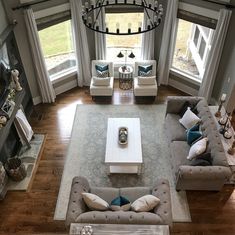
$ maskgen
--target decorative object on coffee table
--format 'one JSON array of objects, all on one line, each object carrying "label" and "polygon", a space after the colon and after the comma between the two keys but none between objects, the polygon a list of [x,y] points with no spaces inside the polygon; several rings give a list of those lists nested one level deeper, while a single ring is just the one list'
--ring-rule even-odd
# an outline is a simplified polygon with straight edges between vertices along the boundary
[{"label": "decorative object on coffee table", "polygon": [[221,109],[223,104],[226,100],[226,94],[222,94],[221,99],[220,97],[220,102],[217,112],[215,114],[216,117],[221,117]]},{"label": "decorative object on coffee table", "polygon": [[126,145],[128,142],[128,128],[126,127],[120,127],[118,133],[118,141],[120,145]]},{"label": "decorative object on coffee table", "polygon": [[7,173],[10,177],[12,180],[16,181],[20,181],[24,179],[26,177],[27,173],[25,167],[24,163],[23,165],[21,160],[17,157],[14,158],[12,158],[8,159],[5,165],[5,169]]}]

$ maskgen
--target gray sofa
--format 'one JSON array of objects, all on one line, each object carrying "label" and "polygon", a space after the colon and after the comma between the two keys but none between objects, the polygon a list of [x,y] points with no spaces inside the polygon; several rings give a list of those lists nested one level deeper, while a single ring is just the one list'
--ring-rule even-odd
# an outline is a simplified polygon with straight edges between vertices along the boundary
[{"label": "gray sofa", "polygon": [[[167,180],[158,180],[153,188],[147,187],[119,188],[95,187],[90,187],[90,186],[86,178],[82,177],[75,177],[72,183],[66,219],[66,226],[68,226],[72,223],[81,223],[110,224],[135,224],[166,225],[172,226],[172,215],[171,204],[170,189],[169,184]],[[95,194],[99,196],[110,204],[113,199],[121,195],[127,198],[132,202],[138,198],[147,194],[151,194],[154,195],[160,199],[160,204],[151,212],[141,212],[137,213],[133,211],[110,211],[112,210],[104,211],[90,211],[83,201],[81,193],[84,192],[89,192]]]},{"label": "gray sofa", "polygon": [[[225,153],[221,142],[220,135],[217,129],[215,121],[204,98],[200,97],[178,97],[170,96],[167,100],[166,116],[165,121],[165,126],[166,134],[168,138],[171,152],[171,160],[172,168],[175,180],[176,190],[208,190],[219,191],[230,177],[231,175],[231,171],[228,165]],[[191,104],[195,105],[198,112],[198,117],[201,118],[201,126],[204,136],[207,136],[208,140],[208,144],[207,151],[210,151],[213,159],[213,166],[190,166],[191,162],[186,159],[190,148],[186,140],[186,130],[179,122],[180,117],[179,113],[181,109],[187,100]]]}]

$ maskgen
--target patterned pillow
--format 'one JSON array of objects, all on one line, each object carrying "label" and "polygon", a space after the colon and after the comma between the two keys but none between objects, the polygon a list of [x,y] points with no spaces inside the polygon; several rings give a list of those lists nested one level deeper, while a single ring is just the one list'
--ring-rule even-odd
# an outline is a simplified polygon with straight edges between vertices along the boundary
[{"label": "patterned pillow", "polygon": [[95,65],[97,76],[98,77],[102,78],[107,77],[109,77],[109,65]]},{"label": "patterned pillow", "polygon": [[111,210],[116,211],[126,211],[130,210],[131,206],[131,205],[130,201],[127,198],[120,196],[112,200],[111,204],[110,206]]},{"label": "patterned pillow", "polygon": [[153,74],[152,69],[153,66],[151,65],[147,65],[145,66],[138,66],[138,76],[148,77],[153,75],[152,72]]}]

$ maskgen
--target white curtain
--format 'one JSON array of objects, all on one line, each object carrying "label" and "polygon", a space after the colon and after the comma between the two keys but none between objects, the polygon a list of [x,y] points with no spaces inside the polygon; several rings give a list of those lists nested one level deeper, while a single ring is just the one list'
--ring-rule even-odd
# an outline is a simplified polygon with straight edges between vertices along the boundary
[{"label": "white curtain", "polygon": [[[95,32],[95,38],[96,56],[96,60],[105,60],[106,58],[106,34],[99,33]],[[97,21],[102,31],[104,31],[106,30],[105,17],[105,10],[106,9],[102,8],[98,17]],[[95,18],[98,11],[98,10],[95,10],[94,12],[94,16]]]},{"label": "white curtain", "polygon": [[82,19],[81,11],[82,7],[82,1],[78,0],[70,0],[71,7],[72,23],[73,32],[74,40],[74,45],[77,59],[78,81],[78,86],[80,87],[85,86],[89,86],[90,84],[91,78],[91,74],[90,57],[86,29]]},{"label": "white curtain", "polygon": [[[141,51],[141,59],[144,60],[153,60],[154,58],[154,47],[155,41],[154,43],[155,37],[155,30],[151,30],[151,31],[142,34]],[[144,19],[143,26],[146,30],[147,28],[147,22],[149,18],[148,19],[148,15],[149,14],[151,20],[154,20],[154,12],[149,10],[148,10],[144,12]],[[148,0],[147,2],[148,4],[152,4],[153,7],[155,2],[154,0]]]},{"label": "white curtain", "polygon": [[51,103],[55,101],[55,93],[50,80],[45,63],[42,50],[41,47],[37,27],[32,9],[30,8],[24,11],[25,20],[30,43],[33,60],[35,67],[37,78],[38,83],[40,90],[42,101],[44,103]]},{"label": "white curtain", "polygon": [[169,85],[168,84],[170,68],[172,62],[174,50],[174,44],[177,32],[177,18],[178,4],[178,0],[169,0],[168,3],[167,9],[164,22],[164,26],[162,40],[160,53],[158,65],[158,74],[159,84]]},{"label": "white curtain", "polygon": [[231,10],[223,9],[221,9],[220,12],[219,17],[214,35],[212,43],[212,47],[206,65],[206,69],[204,74],[202,83],[200,87],[199,94],[197,95],[204,97],[208,101],[210,101],[211,96],[216,76],[217,70],[218,72],[218,67],[220,60],[227,32],[232,12]]}]

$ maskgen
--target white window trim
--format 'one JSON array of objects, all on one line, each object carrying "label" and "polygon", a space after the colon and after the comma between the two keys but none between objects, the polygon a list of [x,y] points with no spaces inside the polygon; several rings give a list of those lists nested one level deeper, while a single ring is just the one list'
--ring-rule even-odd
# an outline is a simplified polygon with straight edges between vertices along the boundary
[{"label": "white window trim", "polygon": [[[205,8],[201,7],[186,3],[180,2],[179,5],[179,9],[194,13],[194,14],[198,14],[199,11],[200,13],[200,15],[214,19],[218,20],[219,16],[219,12],[218,11]],[[200,85],[202,81],[194,76],[188,73],[173,67],[173,60],[172,58],[172,63],[171,65],[170,72],[174,75],[182,79],[190,82],[197,85]],[[176,29],[176,33],[174,36],[174,50],[176,45],[177,33],[178,31]],[[176,27],[178,30],[179,19],[180,18],[176,18]],[[207,54],[206,56],[208,56]],[[174,57],[174,54],[173,55]]]},{"label": "white window trim", "polygon": [[170,73],[184,80],[200,86],[200,85],[202,81],[194,76],[180,70],[174,67],[171,67],[170,69]]},{"label": "white window trim", "polygon": [[50,76],[50,81],[53,83],[51,84],[55,84],[62,81],[67,79],[71,77],[72,76],[77,74],[77,67],[75,66],[73,67],[72,67],[66,70],[64,70],[54,75]]},{"label": "white window trim", "polygon": [[71,8],[69,3],[64,3],[66,4],[63,4],[53,7],[37,11],[34,12],[34,15],[36,20],[41,18],[56,14],[72,9]]},{"label": "white window trim", "polygon": [[213,19],[218,20],[219,16],[219,12],[215,10],[210,10],[212,9],[205,8],[190,4],[181,2],[179,4],[179,9],[187,11],[198,15],[200,11],[200,15]]}]

